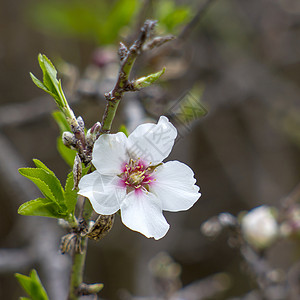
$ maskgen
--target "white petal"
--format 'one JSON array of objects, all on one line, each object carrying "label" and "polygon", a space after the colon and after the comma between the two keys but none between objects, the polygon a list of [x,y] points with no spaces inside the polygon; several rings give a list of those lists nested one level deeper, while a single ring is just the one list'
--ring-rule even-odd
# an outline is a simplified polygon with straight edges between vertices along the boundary
[{"label": "white petal", "polygon": [[97,170],[87,175],[83,176],[79,183],[79,190],[78,194],[87,197],[90,201],[93,208],[98,214],[109,215],[116,213],[120,208],[120,204],[124,199],[126,195],[126,190],[118,186],[118,182],[119,178],[116,176],[101,175]]},{"label": "white petal", "polygon": [[155,193],[160,200],[162,204],[162,209],[168,211],[176,212],[177,211],[186,210],[193,206],[193,205],[198,199],[201,195],[199,192],[199,187],[195,185],[194,173],[188,166],[180,162],[176,161],[171,161],[157,167],[154,176],[156,180],[150,188],[151,192]]},{"label": "white petal", "polygon": [[175,127],[170,123],[166,117],[161,116],[157,124],[146,123],[139,126],[129,135],[128,140],[128,150],[131,157],[136,159],[139,158],[148,163],[152,162],[153,166],[163,161],[170,153],[174,144],[175,139],[177,135],[177,131]]},{"label": "white petal", "polygon": [[126,150],[126,145],[127,139],[126,135],[122,132],[118,132],[117,134],[104,134],[100,136],[94,145],[93,152],[93,157],[92,162],[93,164],[101,174],[113,175],[120,174],[121,169],[124,162],[128,163],[128,158]]},{"label": "white petal", "polygon": [[121,214],[122,222],[128,227],[133,230],[141,233],[149,238],[154,237],[155,240],[162,238],[167,232],[169,228],[169,225],[163,215],[161,207],[160,202],[156,196],[151,193],[147,193],[142,192],[137,195],[134,191],[129,193],[126,198],[121,205]]}]

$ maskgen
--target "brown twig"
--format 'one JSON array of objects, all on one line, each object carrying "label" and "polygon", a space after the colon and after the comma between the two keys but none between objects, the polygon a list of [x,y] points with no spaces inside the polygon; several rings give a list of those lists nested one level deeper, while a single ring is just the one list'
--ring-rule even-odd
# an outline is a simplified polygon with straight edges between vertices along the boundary
[{"label": "brown twig", "polygon": [[143,45],[149,37],[154,28],[156,21],[146,20],[143,27],[142,27],[138,38],[129,49],[122,43],[120,43],[119,54],[121,63],[118,78],[116,83],[114,87],[110,92],[105,94],[106,99],[108,102],[106,106],[102,121],[102,133],[106,133],[110,132],[111,126],[118,106],[121,99],[123,95],[126,91],[132,90],[132,86],[129,81],[129,76],[133,65],[137,57],[141,52]]}]

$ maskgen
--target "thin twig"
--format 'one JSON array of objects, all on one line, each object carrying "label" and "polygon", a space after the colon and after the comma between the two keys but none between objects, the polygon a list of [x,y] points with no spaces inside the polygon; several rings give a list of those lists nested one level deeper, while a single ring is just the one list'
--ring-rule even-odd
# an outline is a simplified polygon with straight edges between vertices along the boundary
[{"label": "thin twig", "polygon": [[149,37],[151,32],[154,28],[156,21],[146,20],[143,27],[142,27],[138,38],[128,50],[125,45],[121,43],[119,51],[120,59],[121,63],[118,78],[114,88],[108,93],[105,96],[108,102],[106,106],[102,121],[102,133],[106,133],[110,132],[111,126],[118,106],[121,99],[123,95],[126,91],[131,90],[131,86],[129,80],[130,73],[133,65],[137,57],[140,53],[143,45]]}]

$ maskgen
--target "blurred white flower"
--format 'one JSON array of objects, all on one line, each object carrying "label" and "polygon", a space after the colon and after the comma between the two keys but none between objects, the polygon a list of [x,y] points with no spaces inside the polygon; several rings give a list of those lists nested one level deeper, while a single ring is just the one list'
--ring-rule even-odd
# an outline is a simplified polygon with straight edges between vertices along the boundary
[{"label": "blurred white flower", "polygon": [[267,206],[263,205],[253,209],[245,215],[242,219],[241,223],[241,227],[243,235],[247,242],[258,249],[262,249],[269,246],[274,242],[278,235],[279,227],[273,214],[272,213],[273,209]]},{"label": "blurred white flower", "polygon": [[161,239],[167,232],[170,227],[162,213],[163,210],[173,212],[190,209],[200,196],[199,187],[195,185],[194,173],[188,166],[177,161],[161,163],[170,153],[177,135],[177,130],[163,115],[157,124],[146,123],[139,126],[128,137],[120,131],[116,134],[102,134],[94,145],[92,162],[96,170],[90,174],[84,176],[79,183],[79,194],[88,197],[96,213],[107,215],[115,214],[120,209],[122,222],[132,230],[137,231],[149,238]]}]

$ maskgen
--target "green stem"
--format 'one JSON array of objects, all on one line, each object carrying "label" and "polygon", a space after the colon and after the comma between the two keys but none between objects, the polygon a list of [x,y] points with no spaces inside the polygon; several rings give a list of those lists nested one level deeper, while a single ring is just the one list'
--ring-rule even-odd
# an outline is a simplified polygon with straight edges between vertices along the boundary
[{"label": "green stem", "polygon": [[121,99],[121,97],[118,98],[113,100],[109,100],[105,108],[105,111],[103,116],[102,125],[101,131],[104,133],[108,133],[111,129],[112,123],[114,119],[117,109]]},{"label": "green stem", "polygon": [[75,250],[77,249],[74,249],[74,251],[72,259],[72,267],[70,283],[70,287],[69,291],[68,300],[79,300],[79,296],[77,292],[80,285],[82,284],[83,280],[83,272],[85,263],[87,248],[87,237],[82,237],[81,244],[81,251],[80,253]]}]

